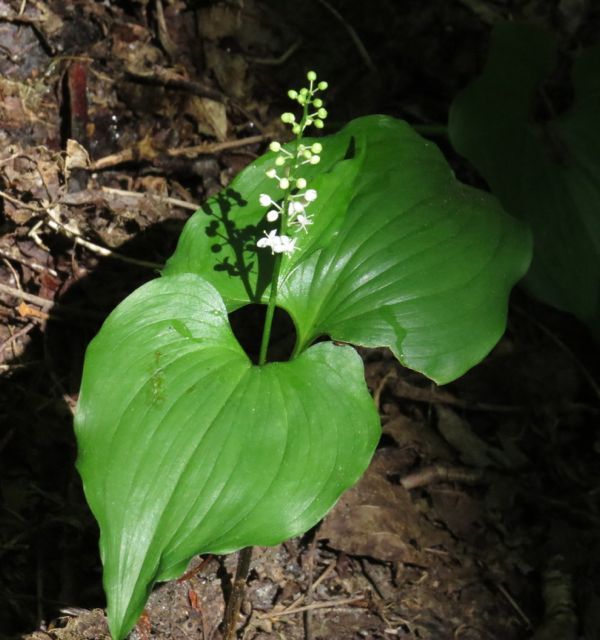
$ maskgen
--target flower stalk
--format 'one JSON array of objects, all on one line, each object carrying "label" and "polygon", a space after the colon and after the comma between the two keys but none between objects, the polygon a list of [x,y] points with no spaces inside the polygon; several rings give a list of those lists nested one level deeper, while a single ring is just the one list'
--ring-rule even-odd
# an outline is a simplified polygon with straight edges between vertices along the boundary
[{"label": "flower stalk", "polygon": [[319,142],[308,146],[301,143],[306,128],[312,125],[319,129],[323,127],[327,112],[321,99],[314,96],[319,92],[327,89],[327,83],[323,81],[316,83],[317,77],[315,71],[309,71],[307,75],[309,86],[298,91],[290,90],[287,95],[302,107],[302,117],[298,123],[294,114],[290,112],[282,113],[281,121],[291,126],[292,132],[296,137],[293,151],[286,150],[277,140],[270,144],[270,150],[279,154],[274,161],[275,167],[268,169],[265,175],[278,183],[278,187],[283,193],[281,199],[274,199],[267,193],[260,194],[259,203],[268,209],[266,220],[277,225],[256,242],[259,249],[269,248],[275,257],[270,291],[259,354],[259,366],[266,363],[272,325],[277,300],[279,277],[284,257],[292,254],[298,249],[297,240],[293,235],[301,232],[308,233],[308,228],[313,222],[306,208],[318,197],[317,190],[308,188],[307,180],[297,175],[301,166],[307,164],[315,165],[319,163],[322,146]]}]

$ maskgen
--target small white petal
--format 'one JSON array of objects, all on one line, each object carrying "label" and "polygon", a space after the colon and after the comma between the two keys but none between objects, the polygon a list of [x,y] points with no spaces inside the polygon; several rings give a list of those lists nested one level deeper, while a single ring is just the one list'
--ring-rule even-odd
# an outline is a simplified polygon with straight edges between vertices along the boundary
[{"label": "small white petal", "polygon": [[288,210],[288,214],[293,217],[294,216],[299,213],[302,213],[305,209],[304,205],[300,202],[296,201],[292,201],[289,205]]},{"label": "small white petal", "polygon": [[306,232],[308,232],[307,231],[306,227],[312,224],[313,224],[313,222],[311,218],[307,216],[300,214],[297,218],[295,222],[300,228],[302,230]]}]

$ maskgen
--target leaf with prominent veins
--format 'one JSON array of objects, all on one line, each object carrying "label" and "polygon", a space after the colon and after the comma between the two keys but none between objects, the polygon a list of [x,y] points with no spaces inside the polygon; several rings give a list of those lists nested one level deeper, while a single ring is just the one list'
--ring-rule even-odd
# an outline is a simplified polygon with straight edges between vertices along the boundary
[{"label": "leaf with prominent veins", "polygon": [[224,553],[253,545],[273,545],[309,529],[326,514],[344,490],[356,481],[368,465],[379,436],[379,420],[364,380],[362,362],[352,348],[323,343],[310,348],[294,361],[253,366],[233,336],[223,302],[214,288],[194,274],[160,278],[142,287],[116,308],[88,349],[76,423],[80,454],[78,464],[89,503],[100,525],[104,579],[111,630],[115,638],[122,638],[138,619],[154,581],[180,576],[190,558],[197,553]]}]

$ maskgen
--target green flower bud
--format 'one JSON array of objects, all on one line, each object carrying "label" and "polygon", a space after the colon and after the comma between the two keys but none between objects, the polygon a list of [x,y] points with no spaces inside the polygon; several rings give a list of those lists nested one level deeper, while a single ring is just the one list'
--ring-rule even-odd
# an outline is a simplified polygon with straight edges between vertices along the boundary
[{"label": "green flower bud", "polygon": [[298,92],[294,90],[289,90],[288,93],[288,97],[293,100],[297,99],[298,95]]},{"label": "green flower bud", "polygon": [[280,143],[276,141],[272,141],[269,146],[269,149],[274,152],[277,152],[281,150],[281,145]]},{"label": "green flower bud", "polygon": [[319,108],[323,106],[323,101],[319,98],[317,98],[313,100],[313,103],[314,107]]},{"label": "green flower bud", "polygon": [[313,124],[313,120],[311,118],[307,118],[306,121],[306,126],[311,126]]},{"label": "green flower bud", "polygon": [[298,189],[302,189],[306,188],[307,184],[307,183],[306,179],[302,178],[298,178],[300,179],[297,179],[295,184]]},{"label": "green flower bud", "polygon": [[319,163],[320,161],[320,156],[318,155],[313,155],[310,159],[310,163],[311,165],[315,165]]},{"label": "green flower bud", "polygon": [[324,108],[319,108],[317,114],[319,117],[319,118],[323,119],[327,118],[328,113],[326,109]]},{"label": "green flower bud", "polygon": [[300,91],[300,95],[306,97],[308,94],[308,89],[306,88],[302,88]]},{"label": "green flower bud", "polygon": [[314,126],[319,129],[322,129],[324,126],[324,124],[322,120],[320,119],[316,119],[314,122]]},{"label": "green flower bud", "polygon": [[285,164],[286,160],[286,158],[282,156],[278,156],[275,161],[275,165],[278,166],[282,166]]},{"label": "green flower bud", "polygon": [[307,78],[310,82],[314,82],[316,79],[316,73],[313,71],[309,71],[307,74]]},{"label": "green flower bud", "polygon": [[322,152],[322,146],[320,143],[316,142],[312,144],[310,148],[313,153],[318,154]]},{"label": "green flower bud", "polygon": [[301,130],[300,124],[296,123],[292,126],[292,132],[297,135],[300,134]]},{"label": "green flower bud", "polygon": [[279,187],[284,190],[286,190],[289,188],[290,184],[288,179],[286,178],[282,178],[279,182]]},{"label": "green flower bud", "polygon": [[265,175],[270,178],[275,178],[276,176],[276,170],[274,169],[270,169],[265,172]]},{"label": "green flower bud", "polygon": [[318,85],[318,89],[322,91],[326,90],[328,87],[328,83],[325,81],[320,81]]},{"label": "green flower bud", "polygon": [[313,154],[312,153],[309,149],[305,149],[302,154],[304,158],[309,159],[311,158]]},{"label": "green flower bud", "polygon": [[281,115],[281,119],[283,123],[290,124],[294,122],[295,122],[295,117],[293,113],[289,112],[286,112]]},{"label": "green flower bud", "polygon": [[306,97],[304,96],[298,96],[297,101],[301,106],[304,106],[306,103]]}]

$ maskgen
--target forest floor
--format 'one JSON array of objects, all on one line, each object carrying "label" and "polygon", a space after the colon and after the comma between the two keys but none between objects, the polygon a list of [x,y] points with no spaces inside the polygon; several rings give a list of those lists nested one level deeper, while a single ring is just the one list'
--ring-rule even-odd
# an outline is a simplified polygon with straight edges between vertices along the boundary
[{"label": "forest floor", "polygon": [[[75,466],[76,448],[72,427],[85,347],[111,309],[140,284],[154,277],[175,246],[181,228],[192,212],[284,133],[279,121],[288,88],[299,85],[309,67],[328,80],[331,130],[353,117],[380,111],[424,126],[445,124],[451,98],[480,70],[491,25],[505,18],[527,18],[558,30],[563,40],[588,42],[600,22],[598,14],[577,14],[578,2],[511,2],[504,0],[434,0],[420,3],[232,0],[228,2],[0,0],[0,557],[0,639],[108,640],[95,523],[85,503]],[[417,638],[431,640],[567,640],[600,638],[600,431],[600,358],[588,333],[573,318],[536,303],[518,289],[513,296],[506,334],[485,361],[455,383],[441,387],[399,365],[387,350],[363,350],[367,380],[382,419],[383,436],[370,469],[321,523],[303,537],[272,548],[256,548],[240,619],[239,637],[248,640]],[[236,557],[193,558],[188,575],[156,588],[132,639],[217,639]],[[435,139],[461,178],[479,182],[465,162],[453,154],[443,134]]]}]

